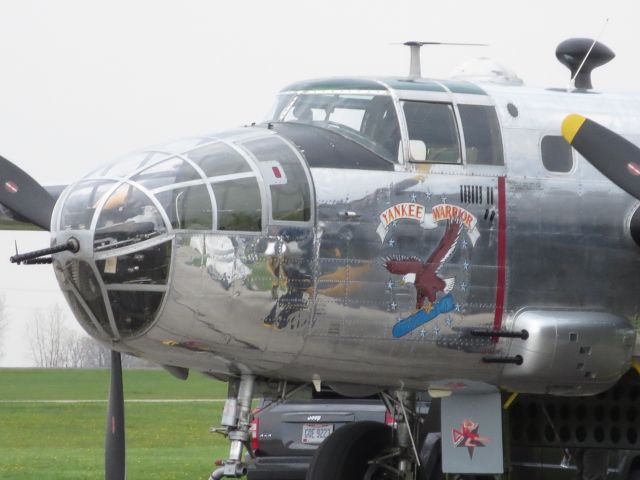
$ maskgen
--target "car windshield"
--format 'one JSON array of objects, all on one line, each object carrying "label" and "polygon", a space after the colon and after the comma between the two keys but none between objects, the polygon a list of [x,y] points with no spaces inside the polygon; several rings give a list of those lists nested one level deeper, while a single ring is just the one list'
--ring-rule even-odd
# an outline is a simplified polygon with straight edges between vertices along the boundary
[{"label": "car windshield", "polygon": [[391,162],[397,162],[401,140],[398,119],[393,101],[388,94],[360,94],[290,93],[279,96],[274,109],[268,121],[279,122],[304,123],[332,131],[356,142]]}]

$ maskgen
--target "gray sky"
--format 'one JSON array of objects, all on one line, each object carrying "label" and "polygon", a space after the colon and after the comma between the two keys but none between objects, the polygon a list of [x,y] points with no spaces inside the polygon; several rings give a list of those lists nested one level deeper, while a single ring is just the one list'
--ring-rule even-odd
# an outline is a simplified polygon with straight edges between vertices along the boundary
[{"label": "gray sky", "polygon": [[[637,22],[640,4],[633,0],[534,1],[452,0],[436,2],[400,0],[392,1],[266,1],[68,0],[0,0],[0,152],[44,184],[70,183],[96,166],[135,149],[189,135],[220,130],[261,120],[279,88],[302,78],[338,75],[405,75],[408,70],[408,51],[392,43],[413,40],[489,43],[488,48],[436,47],[423,51],[423,76],[446,77],[460,62],[485,55],[515,71],[529,85],[566,87],[569,72],[555,60],[555,46],[564,39],[576,36],[594,37],[602,30],[606,18],[610,19],[601,40],[615,51],[618,58],[592,75],[596,88],[619,91],[638,91]],[[64,304],[50,267],[15,267],[6,262],[16,238],[22,251],[48,246],[47,233],[0,232],[0,291],[6,296],[10,325],[0,366],[30,366],[26,326],[37,308],[45,309],[56,303]]]}]

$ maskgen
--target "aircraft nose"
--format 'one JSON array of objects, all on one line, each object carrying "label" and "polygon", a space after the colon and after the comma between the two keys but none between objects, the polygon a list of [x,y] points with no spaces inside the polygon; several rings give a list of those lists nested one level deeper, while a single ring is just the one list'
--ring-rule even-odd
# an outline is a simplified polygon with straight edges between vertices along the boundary
[{"label": "aircraft nose", "polygon": [[54,270],[64,294],[75,315],[88,333],[103,340],[121,339],[141,334],[152,324],[159,312],[168,287],[172,242],[165,220],[151,197],[135,186],[125,182],[103,180],[80,182],[67,190],[56,206],[52,231],[56,243],[63,243],[73,236],[81,245],[77,253],[63,252],[54,256]]}]

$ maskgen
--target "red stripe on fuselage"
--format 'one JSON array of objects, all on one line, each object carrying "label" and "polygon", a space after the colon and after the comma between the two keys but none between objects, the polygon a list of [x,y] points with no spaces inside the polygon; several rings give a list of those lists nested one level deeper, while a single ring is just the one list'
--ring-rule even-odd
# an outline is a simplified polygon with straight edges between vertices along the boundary
[{"label": "red stripe on fuselage", "polygon": [[502,319],[504,307],[506,274],[505,266],[506,262],[506,188],[505,177],[498,177],[498,240],[496,296],[494,322],[493,324],[494,330],[500,330],[502,325]]}]

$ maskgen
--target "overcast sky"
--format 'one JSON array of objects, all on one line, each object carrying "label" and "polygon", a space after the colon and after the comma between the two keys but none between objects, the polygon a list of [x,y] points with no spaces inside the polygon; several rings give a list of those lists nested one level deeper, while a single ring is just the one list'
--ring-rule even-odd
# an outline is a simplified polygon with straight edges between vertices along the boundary
[{"label": "overcast sky", "polygon": [[[423,52],[422,75],[444,78],[460,63],[478,56],[487,56],[515,71],[528,85],[561,86],[568,84],[568,71],[554,59],[555,46],[564,39],[576,36],[595,37],[610,18],[601,40],[615,51],[618,58],[592,75],[596,89],[638,91],[638,2],[633,0],[586,1],[408,1],[302,1],[182,1],[0,0],[0,152],[44,184],[68,184],[98,165],[133,150],[192,134],[217,131],[261,120],[279,88],[302,78],[338,75],[405,75],[408,70],[408,51],[394,43],[410,40],[488,43],[490,47],[433,47]],[[49,266],[15,267],[4,259],[13,253],[15,238],[22,251],[48,246],[47,233],[0,232],[0,291],[5,294],[10,325],[0,366],[31,366],[25,326],[38,308],[45,309],[56,303],[65,305]]]}]

